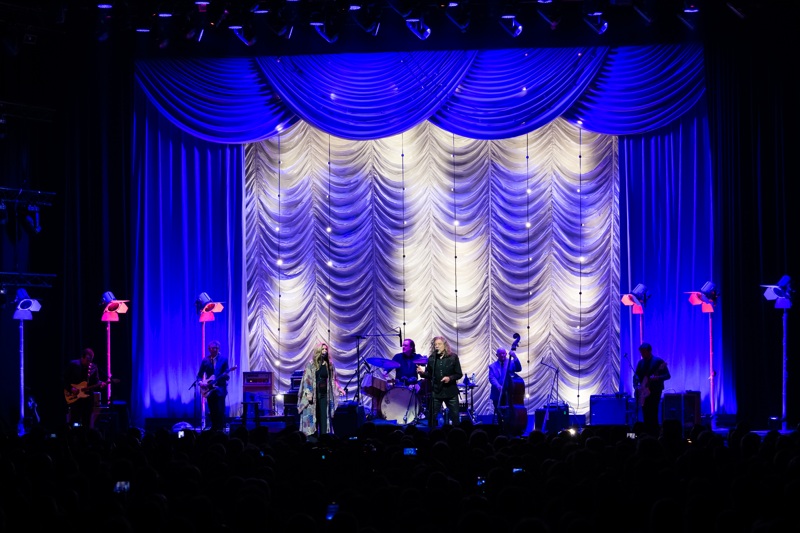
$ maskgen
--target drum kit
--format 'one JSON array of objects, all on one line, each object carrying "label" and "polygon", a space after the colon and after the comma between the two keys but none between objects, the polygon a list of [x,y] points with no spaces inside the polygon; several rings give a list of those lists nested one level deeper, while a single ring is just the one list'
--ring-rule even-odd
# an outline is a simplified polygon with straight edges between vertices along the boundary
[{"label": "drum kit", "polygon": [[[426,379],[401,377],[397,379],[386,379],[374,373],[368,373],[363,376],[361,383],[362,392],[373,399],[373,405],[377,404],[380,417],[404,425],[417,423],[426,417],[428,388]],[[394,361],[379,357],[372,357],[365,360],[369,365],[384,370],[384,376],[390,371],[400,368],[400,364]],[[427,365],[427,356],[412,360],[415,365]]]}]

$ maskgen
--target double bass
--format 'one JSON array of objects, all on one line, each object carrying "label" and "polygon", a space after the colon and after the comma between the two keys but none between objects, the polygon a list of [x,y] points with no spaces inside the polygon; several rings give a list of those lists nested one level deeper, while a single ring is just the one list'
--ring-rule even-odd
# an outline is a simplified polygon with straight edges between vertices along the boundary
[{"label": "double bass", "polygon": [[[506,406],[501,406],[496,409],[498,420],[502,430],[514,435],[521,435],[527,427],[528,417],[527,409],[524,404],[525,390],[524,380],[514,372],[511,378],[510,388],[508,396],[510,405]],[[520,342],[520,335],[514,332],[513,336],[514,340],[509,351],[509,355],[516,350]],[[498,404],[502,401],[505,391],[501,388]],[[506,384],[505,378],[503,382],[503,388]]]}]

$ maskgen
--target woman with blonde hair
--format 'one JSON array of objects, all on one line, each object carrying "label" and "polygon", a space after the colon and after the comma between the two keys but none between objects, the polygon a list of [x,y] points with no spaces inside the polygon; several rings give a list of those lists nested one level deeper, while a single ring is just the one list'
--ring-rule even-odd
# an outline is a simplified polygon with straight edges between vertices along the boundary
[{"label": "woman with blonde hair", "polygon": [[307,436],[317,436],[327,433],[333,433],[332,420],[339,401],[339,396],[344,396],[344,391],[339,385],[334,364],[329,356],[329,346],[325,343],[320,343],[315,347],[312,359],[306,364],[301,384],[301,392],[298,400],[299,422],[299,429]]}]

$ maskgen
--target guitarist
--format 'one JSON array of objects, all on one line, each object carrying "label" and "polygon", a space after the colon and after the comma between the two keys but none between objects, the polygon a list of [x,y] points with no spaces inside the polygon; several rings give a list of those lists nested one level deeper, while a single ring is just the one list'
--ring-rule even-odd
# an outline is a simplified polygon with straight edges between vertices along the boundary
[{"label": "guitarist", "polygon": [[225,412],[229,367],[228,358],[220,354],[220,341],[213,340],[208,345],[208,355],[202,361],[196,377],[200,382],[201,389],[207,388],[208,392],[205,396],[211,425],[205,429],[223,431],[225,424]]},{"label": "guitarist", "polygon": [[494,409],[498,424],[503,427],[506,420],[502,413],[509,414],[509,408],[512,404],[512,381],[517,372],[522,370],[521,364],[514,351],[511,351],[509,355],[504,347],[499,347],[496,352],[497,360],[489,365],[488,369],[489,379],[491,386],[490,396]]},{"label": "guitarist", "polygon": [[92,348],[84,348],[79,359],[69,361],[64,374],[64,383],[65,397],[71,400],[68,409],[68,421],[70,425],[78,424],[88,428],[93,427],[94,393],[105,387],[106,383],[100,380],[97,365],[93,364],[94,354]]},{"label": "guitarist", "polygon": [[643,343],[639,348],[641,359],[637,364],[634,374],[633,379],[637,402],[642,408],[644,431],[655,437],[659,437],[659,407],[664,386],[664,381],[670,379],[670,373],[664,360],[653,355],[651,344]]}]

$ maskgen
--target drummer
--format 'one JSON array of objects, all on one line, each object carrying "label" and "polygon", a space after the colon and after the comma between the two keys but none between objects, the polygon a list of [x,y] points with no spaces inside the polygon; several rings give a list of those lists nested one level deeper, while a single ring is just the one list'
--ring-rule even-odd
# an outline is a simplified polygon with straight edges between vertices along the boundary
[{"label": "drummer", "polygon": [[415,360],[420,357],[416,352],[415,343],[413,339],[405,338],[402,344],[402,352],[395,354],[391,360],[400,365],[395,370],[395,386],[408,386],[417,383],[417,376]]}]

